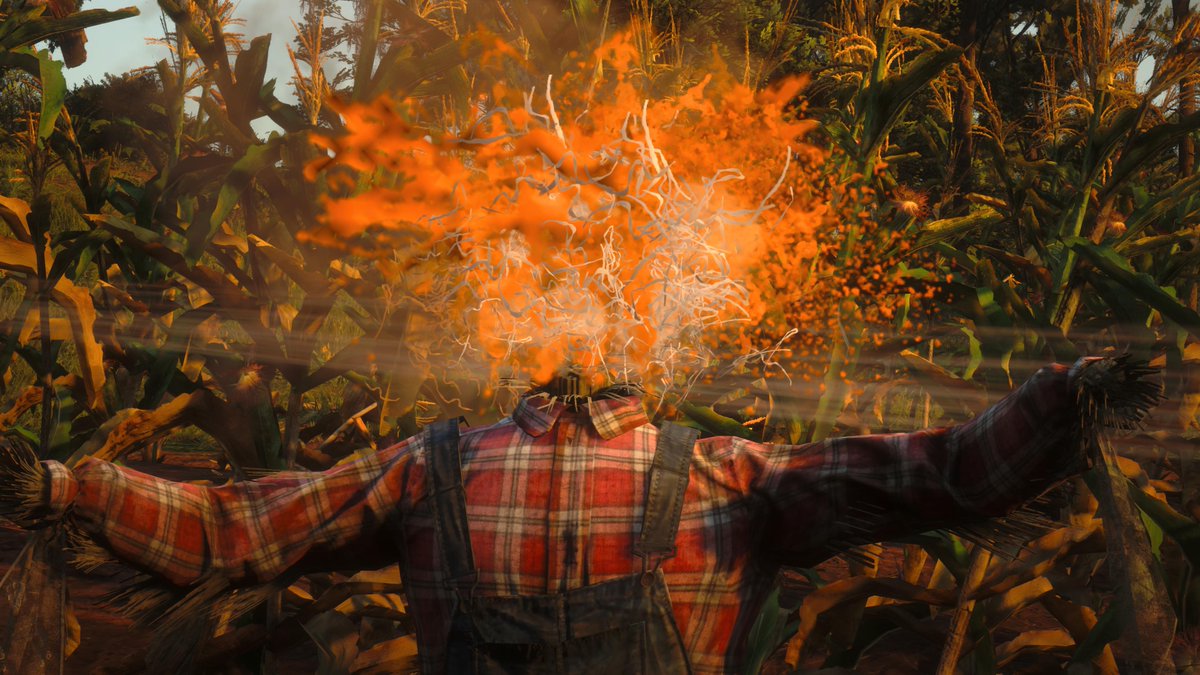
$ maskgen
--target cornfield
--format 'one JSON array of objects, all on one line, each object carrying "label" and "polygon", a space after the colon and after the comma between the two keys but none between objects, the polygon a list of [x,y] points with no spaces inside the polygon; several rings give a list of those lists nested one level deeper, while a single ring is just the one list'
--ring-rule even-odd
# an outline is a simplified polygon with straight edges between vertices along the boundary
[{"label": "cornfield", "polygon": [[[136,107],[67,87],[60,60],[78,61],[83,31],[137,14],[52,1],[0,0],[0,371],[0,431],[29,443],[41,459],[205,463],[220,474],[195,481],[249,480],[285,470],[322,470],[400,441],[440,417],[492,422],[510,411],[517,392],[568,362],[647,386],[656,419],[676,419],[712,434],[797,444],[854,434],[906,431],[967,421],[1045,363],[1123,352],[1160,369],[1164,398],[1143,427],[1105,439],[1105,461],[1027,511],[974,531],[931,530],[907,541],[867,544],[815,569],[787,570],[754,628],[747,672],[1132,672],[1200,667],[1200,482],[1194,447],[1200,428],[1200,171],[1197,167],[1200,18],[1186,1],[879,0],[430,2],[302,0],[292,25],[269,36],[242,35],[236,4],[215,0],[159,0],[170,58],[92,88],[141,92]],[[311,641],[321,673],[391,673],[413,668],[416,643],[396,569],[312,576],[231,601],[197,658],[205,668],[272,671],[277,653]],[[65,597],[61,540],[35,533],[13,568],[46,565],[45,578],[0,581],[6,637],[35,620],[59,622],[66,638],[38,667],[81,667],[70,654],[88,636],[67,602],[25,613],[37,597]],[[290,83],[267,79],[270,42],[291,30]],[[110,565],[94,550],[65,546],[89,572]]]}]

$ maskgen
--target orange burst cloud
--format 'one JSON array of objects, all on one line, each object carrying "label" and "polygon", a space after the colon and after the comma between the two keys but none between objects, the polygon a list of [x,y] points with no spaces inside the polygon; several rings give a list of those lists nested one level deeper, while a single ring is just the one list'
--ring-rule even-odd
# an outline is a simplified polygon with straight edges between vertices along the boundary
[{"label": "orange burst cloud", "polygon": [[[307,177],[331,186],[320,225],[309,239],[372,253],[390,268],[397,290],[423,311],[433,336],[420,353],[487,364],[493,374],[516,371],[543,380],[568,360],[610,379],[635,379],[661,391],[677,385],[713,363],[759,354],[795,333],[792,361],[826,348],[847,300],[859,302],[867,319],[891,320],[888,302],[867,305],[902,292],[903,283],[878,257],[891,255],[892,238],[871,247],[873,224],[847,212],[863,200],[822,168],[830,153],[804,141],[815,124],[803,118],[802,79],[792,78],[756,93],[719,68],[679,96],[647,98],[632,76],[637,55],[626,36],[617,36],[593,55],[605,64],[601,81],[592,62],[581,59],[573,71],[531,92],[496,85],[487,91],[474,119],[456,128],[427,119],[418,101],[384,98],[371,103],[332,103],[344,122],[344,133],[313,139],[327,156],[307,167]],[[842,221],[854,220],[863,244],[853,260],[837,259],[846,236]]]}]

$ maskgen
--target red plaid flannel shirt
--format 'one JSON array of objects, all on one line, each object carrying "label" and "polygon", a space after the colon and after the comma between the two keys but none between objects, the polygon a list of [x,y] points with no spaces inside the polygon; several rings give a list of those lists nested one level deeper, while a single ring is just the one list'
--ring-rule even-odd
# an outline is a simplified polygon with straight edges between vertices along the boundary
[{"label": "red plaid flannel shirt", "polygon": [[[700,674],[740,671],[743,642],[780,565],[810,566],[828,557],[854,538],[863,543],[1005,513],[1083,465],[1073,443],[1075,412],[1064,366],[1049,366],[975,420],[959,426],[912,433],[841,438],[807,446],[770,445],[729,437],[704,438],[695,445],[675,555],[663,564],[675,616],[693,669]],[[321,473],[288,473],[216,488],[173,483],[100,461],[85,461],[72,471],[51,462],[51,509],[70,512],[79,525],[123,559],[183,586],[217,573],[237,583],[264,582],[287,571],[377,567],[400,560],[425,672],[441,672],[453,604],[426,500],[422,434],[368,457]],[[551,594],[641,571],[641,561],[633,555],[657,433],[637,399],[592,401],[589,411],[576,412],[537,396],[523,399],[510,419],[462,432],[462,460],[473,551],[480,574],[477,592],[484,595]],[[872,514],[868,533],[848,525],[853,510]]]}]

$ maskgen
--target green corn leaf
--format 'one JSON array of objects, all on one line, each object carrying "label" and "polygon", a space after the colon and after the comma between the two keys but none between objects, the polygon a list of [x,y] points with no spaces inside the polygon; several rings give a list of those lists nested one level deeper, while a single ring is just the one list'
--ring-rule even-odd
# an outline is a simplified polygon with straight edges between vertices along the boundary
[{"label": "green corn leaf", "polygon": [[943,50],[928,52],[913,60],[904,72],[890,76],[869,85],[858,94],[855,109],[859,111],[861,130],[858,156],[865,160],[874,156],[907,107],[912,98],[962,55],[962,51],[956,47]]},{"label": "green corn leaf", "polygon": [[981,346],[981,342],[970,328],[962,326],[961,330],[968,337],[969,360],[962,376],[962,380],[969,381],[977,370],[983,359]]},{"label": "green corn leaf", "polygon": [[187,232],[187,246],[185,256],[188,262],[193,263],[199,259],[222,224],[229,216],[258,173],[278,162],[284,137],[275,134],[268,142],[251,146],[241,158],[234,163],[220,189],[211,214],[206,221],[201,220],[193,221]]},{"label": "green corn leaf", "polygon": [[837,418],[841,413],[845,403],[845,383],[839,375],[848,365],[848,348],[842,341],[838,339],[833,346],[823,383],[824,389],[818,402],[811,442],[819,442],[825,440],[832,432]]},{"label": "green corn leaf", "polygon": [[1184,204],[1195,200],[1200,192],[1200,171],[1177,182],[1165,190],[1157,191],[1137,204],[1135,209],[1126,221],[1126,232],[1116,246],[1117,250],[1126,253],[1128,248],[1136,245],[1136,236],[1156,221],[1169,217],[1174,210]]},{"label": "green corn leaf", "polygon": [[1002,214],[987,206],[964,216],[933,221],[924,225],[918,238],[918,245],[925,246],[949,240],[961,235],[973,232],[977,233],[1004,222],[1007,218]]},{"label": "green corn leaf", "polygon": [[1144,510],[1140,510],[1139,514],[1147,533],[1150,543],[1150,548],[1153,555],[1160,563],[1162,560],[1161,547],[1164,536],[1164,531]]},{"label": "green corn leaf", "polygon": [[1193,567],[1200,567],[1200,524],[1190,518],[1179,513],[1167,504],[1145,493],[1130,481],[1128,486],[1131,497],[1143,515],[1155,524],[1160,531],[1177,543]]},{"label": "green corn leaf", "polygon": [[55,18],[43,12],[16,13],[9,15],[2,24],[10,30],[0,32],[0,50],[14,50],[40,42],[56,36],[138,15],[139,11],[134,6],[111,11],[95,9],[76,12],[62,18]]},{"label": "green corn leaf", "polygon": [[1125,108],[1112,118],[1111,123],[1104,127],[1096,126],[1087,139],[1092,161],[1088,169],[1103,165],[1115,153],[1122,139],[1128,137],[1135,129],[1142,116],[1138,108]]},{"label": "green corn leaf", "polygon": [[[870,607],[865,610],[853,643],[849,649],[830,655],[823,665],[822,672],[838,673],[845,672],[852,672],[862,655],[886,635],[896,630],[928,618],[929,614],[929,606],[919,603],[907,603],[894,605]],[[787,635],[796,633],[793,628]],[[901,619],[907,614],[908,620]]]},{"label": "green corn leaf", "polygon": [[268,117],[288,133],[303,131],[310,128],[308,120],[293,107],[282,103],[274,94],[276,80],[272,79],[263,84],[259,92],[259,105]]},{"label": "green corn leaf", "polygon": [[48,285],[53,286],[65,275],[68,270],[74,267],[77,275],[81,274],[91,262],[98,250],[107,242],[111,240],[111,234],[102,230],[94,230],[74,239],[56,255],[47,277]]},{"label": "green corn leaf", "polygon": [[235,96],[227,101],[234,123],[247,124],[258,116],[257,111],[267,66],[267,60],[271,35],[255,37],[247,48],[238,53],[234,66],[237,91]]},{"label": "green corn leaf", "polygon": [[699,406],[686,402],[680,402],[679,408],[685,415],[700,425],[708,432],[718,436],[733,436],[750,439],[753,435],[751,430],[743,426],[735,420],[718,413],[708,406]]},{"label": "green corn leaf", "polygon": [[1100,200],[1104,201],[1104,196],[1118,189],[1129,177],[1150,164],[1159,161],[1163,154],[1178,144],[1180,140],[1200,129],[1200,112],[1195,112],[1176,121],[1163,123],[1146,130],[1131,134],[1129,142],[1122,152],[1100,194]]},{"label": "green corn leaf", "polygon": [[995,291],[989,287],[981,287],[976,289],[976,295],[990,326],[995,327],[1011,328],[1013,324],[1013,318],[1008,310],[1007,310],[997,302]]},{"label": "green corn leaf", "polygon": [[743,672],[747,675],[755,675],[761,671],[762,666],[784,640],[791,636],[786,630],[788,626],[786,619],[788,612],[781,607],[779,602],[780,590],[777,585],[764,602],[757,618],[747,638]]},{"label": "green corn leaf", "polygon": [[1194,336],[1200,337],[1200,314],[1180,302],[1156,283],[1149,275],[1135,272],[1124,258],[1107,246],[1097,245],[1085,239],[1075,237],[1066,240],[1067,245],[1073,250],[1078,252],[1107,277],[1124,287],[1140,300],[1158,311]]},{"label": "green corn leaf", "polygon": [[991,632],[984,621],[984,613],[977,611],[972,613],[970,624],[970,635],[974,642],[974,648],[967,659],[973,664],[972,673],[998,673],[996,666],[996,655],[995,646]]},{"label": "green corn leaf", "polygon": [[1115,605],[1120,608],[1123,631],[1117,639],[1120,648],[1128,651],[1126,657],[1136,669],[1157,672],[1164,671],[1171,662],[1170,645],[1178,621],[1166,591],[1162,568],[1153,558],[1149,550],[1149,538],[1145,532],[1136,498],[1128,489],[1129,482],[1116,467],[1116,453],[1107,437],[1098,434],[1095,438],[1098,458],[1096,466],[1084,474],[1085,480],[1099,502],[1098,512],[1104,519],[1107,554],[1106,563],[1116,583]]},{"label": "green corn leaf", "polygon": [[43,142],[49,138],[53,132],[58,118],[63,108],[67,90],[65,78],[62,71],[62,63],[54,60],[50,56],[48,51],[37,52],[39,63],[40,79],[42,91],[42,97],[38,136],[39,140]]},{"label": "green corn leaf", "polygon": [[478,55],[479,49],[464,49],[464,45],[457,42],[450,41],[435,47],[417,57],[410,46],[399,46],[391,48],[382,58],[369,89],[370,95],[378,95],[389,91],[392,95],[411,95],[417,86],[439,76],[444,75],[463,65],[468,59]]}]

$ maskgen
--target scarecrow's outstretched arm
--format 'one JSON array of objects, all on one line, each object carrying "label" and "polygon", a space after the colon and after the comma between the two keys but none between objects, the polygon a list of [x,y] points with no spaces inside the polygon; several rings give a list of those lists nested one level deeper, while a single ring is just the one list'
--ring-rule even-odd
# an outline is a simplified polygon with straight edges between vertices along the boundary
[{"label": "scarecrow's outstretched arm", "polygon": [[1059,364],[1042,368],[1024,384],[971,421],[957,426],[899,434],[840,438],[803,446],[745,444],[731,461],[744,461],[745,491],[765,504],[767,528],[761,540],[765,554],[784,564],[807,566],[857,545],[894,539],[932,529],[968,526],[1008,513],[1070,476],[1087,469],[1090,428],[1097,424],[1124,426],[1139,419],[1158,397],[1158,385],[1144,378],[1152,371],[1125,359],[1088,359],[1079,361],[1072,369]]},{"label": "scarecrow's outstretched arm", "polygon": [[[72,470],[56,462],[35,462],[9,447],[3,462],[8,478],[0,483],[12,487],[0,489],[0,513],[26,526],[35,526],[65,518],[118,558],[181,586],[217,573],[233,583],[255,583],[269,581],[300,562],[308,569],[368,564],[364,557],[390,539],[373,535],[406,504],[422,478],[412,475],[410,459],[420,436],[362,459],[321,473],[280,473],[263,479],[217,487],[207,487],[164,480],[98,460],[86,460]],[[337,554],[349,547],[356,551],[352,559]]]}]

